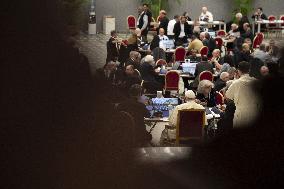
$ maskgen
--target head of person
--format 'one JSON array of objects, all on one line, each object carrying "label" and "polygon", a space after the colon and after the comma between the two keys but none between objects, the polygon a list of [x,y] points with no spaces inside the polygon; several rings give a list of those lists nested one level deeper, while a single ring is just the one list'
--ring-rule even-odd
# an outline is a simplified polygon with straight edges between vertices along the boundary
[{"label": "head of person", "polygon": [[130,59],[134,60],[136,62],[140,62],[139,57],[141,57],[140,53],[136,51],[131,51],[129,54]]},{"label": "head of person", "polygon": [[203,80],[199,82],[198,89],[197,88],[198,93],[202,94],[206,96],[208,96],[208,95],[211,91],[214,86],[214,85],[211,81],[207,80]]},{"label": "head of person", "polygon": [[250,27],[249,23],[244,23],[243,25],[243,29],[246,31],[247,31],[251,28]]},{"label": "head of person", "polygon": [[234,23],[231,25],[231,30],[234,31],[238,29],[238,25]]},{"label": "head of person", "polygon": [[189,16],[188,12],[185,11],[182,15],[183,16],[188,17]]},{"label": "head of person", "polygon": [[154,65],[154,59],[152,55],[146,55],[144,61],[144,62],[149,64]]},{"label": "head of person", "polygon": [[193,101],[196,99],[196,95],[195,94],[192,90],[189,90],[185,92],[185,100],[186,102]]},{"label": "head of person", "polygon": [[248,44],[250,48],[252,46],[252,42],[250,38],[245,38],[244,41],[244,43]]},{"label": "head of person", "polygon": [[196,56],[198,52],[198,50],[194,49],[192,49],[191,52],[191,56],[196,57]]},{"label": "head of person", "polygon": [[142,87],[138,84],[135,84],[131,86],[129,90],[129,96],[133,98],[139,98],[141,95],[142,91]]},{"label": "head of person", "polygon": [[143,6],[139,6],[137,10],[138,10],[138,14],[141,14],[144,10]]},{"label": "head of person", "polygon": [[165,10],[161,10],[159,13],[159,15],[160,19],[164,18],[166,15],[167,14]]},{"label": "head of person", "polygon": [[263,43],[261,43],[259,47],[259,51],[260,50],[265,52],[266,48],[266,45]]},{"label": "head of person", "polygon": [[235,16],[238,22],[239,21],[241,20],[243,16],[242,13],[238,12],[238,14],[237,12]]},{"label": "head of person", "polygon": [[210,35],[207,31],[205,34],[205,38],[209,40],[211,36]]},{"label": "head of person", "polygon": [[269,68],[266,66],[262,66],[260,69],[260,74],[263,76],[267,76],[269,73]]},{"label": "head of person", "polygon": [[237,72],[236,68],[234,67],[230,67],[228,71],[227,71],[229,74],[229,79],[232,80],[234,79]]},{"label": "head of person", "polygon": [[200,35],[200,39],[202,42],[205,38],[205,36],[206,32],[201,32]]},{"label": "head of person", "polygon": [[218,49],[214,49],[212,53],[212,56],[216,58],[216,57],[220,57],[220,50]]},{"label": "head of person", "polygon": [[208,11],[207,7],[203,6],[205,7],[202,7],[202,13],[205,14],[206,14],[207,10]]},{"label": "head of person", "polygon": [[113,29],[110,33],[112,37],[116,38],[117,36],[117,32],[114,30]]},{"label": "head of person", "polygon": [[146,3],[143,4],[143,9],[145,12],[149,10],[149,5]]},{"label": "head of person", "polygon": [[179,15],[175,15],[174,18],[176,22],[178,22],[180,17]]},{"label": "head of person", "polygon": [[181,16],[180,21],[183,25],[186,21],[186,17],[185,16]]},{"label": "head of person", "polygon": [[250,52],[250,48],[249,44],[245,43],[243,43],[242,46],[242,51],[247,53]]},{"label": "head of person", "polygon": [[191,38],[192,41],[196,39],[197,39],[196,35],[192,35]]},{"label": "head of person", "polygon": [[262,7],[258,7],[256,12],[260,15],[260,13],[261,15],[263,11]]},{"label": "head of person", "polygon": [[115,62],[111,61],[110,62],[106,64],[104,68],[106,71],[113,72],[116,70],[117,66],[117,64]]},{"label": "head of person", "polygon": [[164,36],[165,32],[166,31],[162,28],[159,29],[159,34],[160,36]]},{"label": "head of person", "polygon": [[241,76],[245,74],[248,74],[250,70],[250,64],[248,62],[244,61],[242,61],[241,63],[240,61],[237,71],[238,75]]},{"label": "head of person", "polygon": [[128,75],[133,75],[134,73],[134,66],[133,65],[129,65],[127,66],[126,66],[125,70],[125,74]]},{"label": "head of person", "polygon": [[221,80],[226,82],[230,80],[229,73],[227,72],[223,72],[220,74],[220,78]]}]

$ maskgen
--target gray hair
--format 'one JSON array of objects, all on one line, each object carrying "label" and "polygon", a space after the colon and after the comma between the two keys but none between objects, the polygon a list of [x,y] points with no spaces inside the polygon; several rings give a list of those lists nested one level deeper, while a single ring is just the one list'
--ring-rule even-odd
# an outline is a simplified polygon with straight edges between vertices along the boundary
[{"label": "gray hair", "polygon": [[214,86],[214,85],[211,81],[207,80],[203,80],[199,82],[198,89],[197,88],[198,93],[203,93],[205,87],[211,86],[209,87],[213,88]]},{"label": "gray hair", "polygon": [[229,73],[227,72],[222,72],[220,75],[220,79],[223,80],[224,78],[229,76]]},{"label": "gray hair", "polygon": [[234,16],[242,18],[243,17],[242,13],[238,13]]}]

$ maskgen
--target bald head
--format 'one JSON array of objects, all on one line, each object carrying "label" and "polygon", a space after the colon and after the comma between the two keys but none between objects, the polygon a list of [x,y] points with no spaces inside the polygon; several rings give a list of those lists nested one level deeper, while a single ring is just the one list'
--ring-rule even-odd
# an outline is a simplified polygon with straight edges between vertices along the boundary
[{"label": "bald head", "polygon": [[201,32],[200,35],[200,39],[201,41],[205,39],[205,36],[206,32]]},{"label": "bald head", "polygon": [[159,31],[159,35],[162,36],[165,34],[165,30],[162,28],[160,28]]},{"label": "bald head", "polygon": [[207,7],[203,6],[205,7],[202,7],[202,11],[204,14],[208,11]]}]

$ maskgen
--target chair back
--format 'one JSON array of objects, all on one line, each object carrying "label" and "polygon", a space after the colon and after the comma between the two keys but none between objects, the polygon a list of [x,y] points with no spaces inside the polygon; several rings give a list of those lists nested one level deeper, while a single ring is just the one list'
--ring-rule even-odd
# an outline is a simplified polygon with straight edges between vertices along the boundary
[{"label": "chair back", "polygon": [[260,32],[261,33],[257,33],[258,38],[259,40],[260,45],[261,44],[264,38],[264,34]]},{"label": "chair back", "polygon": [[176,49],[174,53],[175,62],[176,61],[185,61],[186,51],[184,47],[180,47],[176,48]]},{"label": "chair back", "polygon": [[220,49],[222,48],[223,44],[223,39],[220,37],[216,37],[215,39],[217,48]]},{"label": "chair back", "polygon": [[207,46],[203,46],[200,50],[201,57],[202,56],[207,56],[208,54],[209,49],[208,48]]},{"label": "chair back", "polygon": [[215,95],[215,99],[216,105],[223,105],[224,103],[224,97],[220,92],[216,92]]},{"label": "chair back", "polygon": [[[268,16],[268,20],[271,21],[275,21],[276,19],[277,18],[273,15],[269,15],[271,16]],[[276,27],[276,24],[274,23],[270,23],[272,24],[268,24],[268,27]]]},{"label": "chair back", "polygon": [[[279,20],[280,20],[284,21],[284,15],[281,15]],[[282,22],[281,27],[284,27],[284,23],[283,24]]]},{"label": "chair back", "polygon": [[152,50],[152,54],[154,59],[154,61],[158,61],[160,59],[164,59],[165,60],[166,59],[166,55],[165,51],[161,48],[159,47],[157,47]]},{"label": "chair back", "polygon": [[217,32],[217,36],[222,37],[226,36],[226,31],[222,30],[218,30]]},{"label": "chair back", "polygon": [[256,48],[260,48],[259,47],[261,43],[260,42],[260,37],[257,35],[256,35],[253,40],[253,44],[252,45],[254,49]]},{"label": "chair back", "polygon": [[179,80],[180,76],[178,72],[176,71],[175,71],[171,70],[173,71],[168,71],[165,76],[165,90],[177,90],[178,92],[179,88]]},{"label": "chair back", "polygon": [[186,110],[179,110],[178,113],[178,119],[176,131],[176,143],[180,145],[180,141],[184,141],[192,139],[197,139],[201,140],[203,136],[203,130],[205,123],[205,110],[203,109],[188,109]]},{"label": "chair back", "polygon": [[167,64],[166,60],[162,59],[160,59],[156,61],[156,66],[166,66]]},{"label": "chair back", "polygon": [[200,73],[199,77],[199,81],[206,80],[212,81],[212,83],[214,78],[213,75],[210,71],[204,71]]},{"label": "chair back", "polygon": [[136,28],[136,20],[135,16],[131,15],[130,14],[127,18],[127,25],[129,30],[135,30]]}]

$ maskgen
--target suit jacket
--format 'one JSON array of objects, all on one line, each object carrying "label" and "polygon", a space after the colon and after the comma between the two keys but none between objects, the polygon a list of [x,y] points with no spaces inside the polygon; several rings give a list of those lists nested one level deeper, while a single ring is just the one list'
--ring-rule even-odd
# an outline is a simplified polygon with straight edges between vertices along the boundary
[{"label": "suit jacket", "polygon": [[107,43],[107,60],[110,61],[110,60],[112,61],[116,61],[118,58],[119,54],[119,50],[115,42],[114,44],[113,41],[115,40],[112,36]]},{"label": "suit jacket", "polygon": [[159,31],[159,29],[162,28],[165,30],[165,35],[167,35],[167,29],[169,21],[170,20],[166,17],[164,17],[160,22],[160,24],[157,30],[158,33]]},{"label": "suit jacket", "polygon": [[144,81],[151,82],[156,82],[155,76],[156,76],[155,70],[154,70],[153,66],[146,62],[144,62],[143,64],[142,62],[141,69],[141,76]]},{"label": "suit jacket", "polygon": [[206,61],[207,62],[203,61],[199,63],[196,66],[195,74],[194,74],[196,78],[195,79],[193,83],[193,87],[196,88],[198,86],[199,82],[199,76],[201,72],[206,71],[211,71],[209,72],[214,73],[213,66],[212,64]]},{"label": "suit jacket", "polygon": [[[180,22],[178,22],[174,25],[174,29],[173,31],[175,35],[175,40],[178,40],[179,34],[180,36],[181,28]],[[192,27],[186,22],[185,21],[184,28],[185,34],[187,38],[191,37],[192,33]]]},{"label": "suit jacket", "polygon": [[214,88],[216,91],[220,91],[222,89],[226,86],[226,82],[222,80],[219,78],[214,84]]},{"label": "suit jacket", "polygon": [[130,58],[129,57],[125,63],[125,67],[129,65],[133,65],[134,67],[134,69],[136,69],[140,71],[140,64],[139,63],[135,61]]}]

